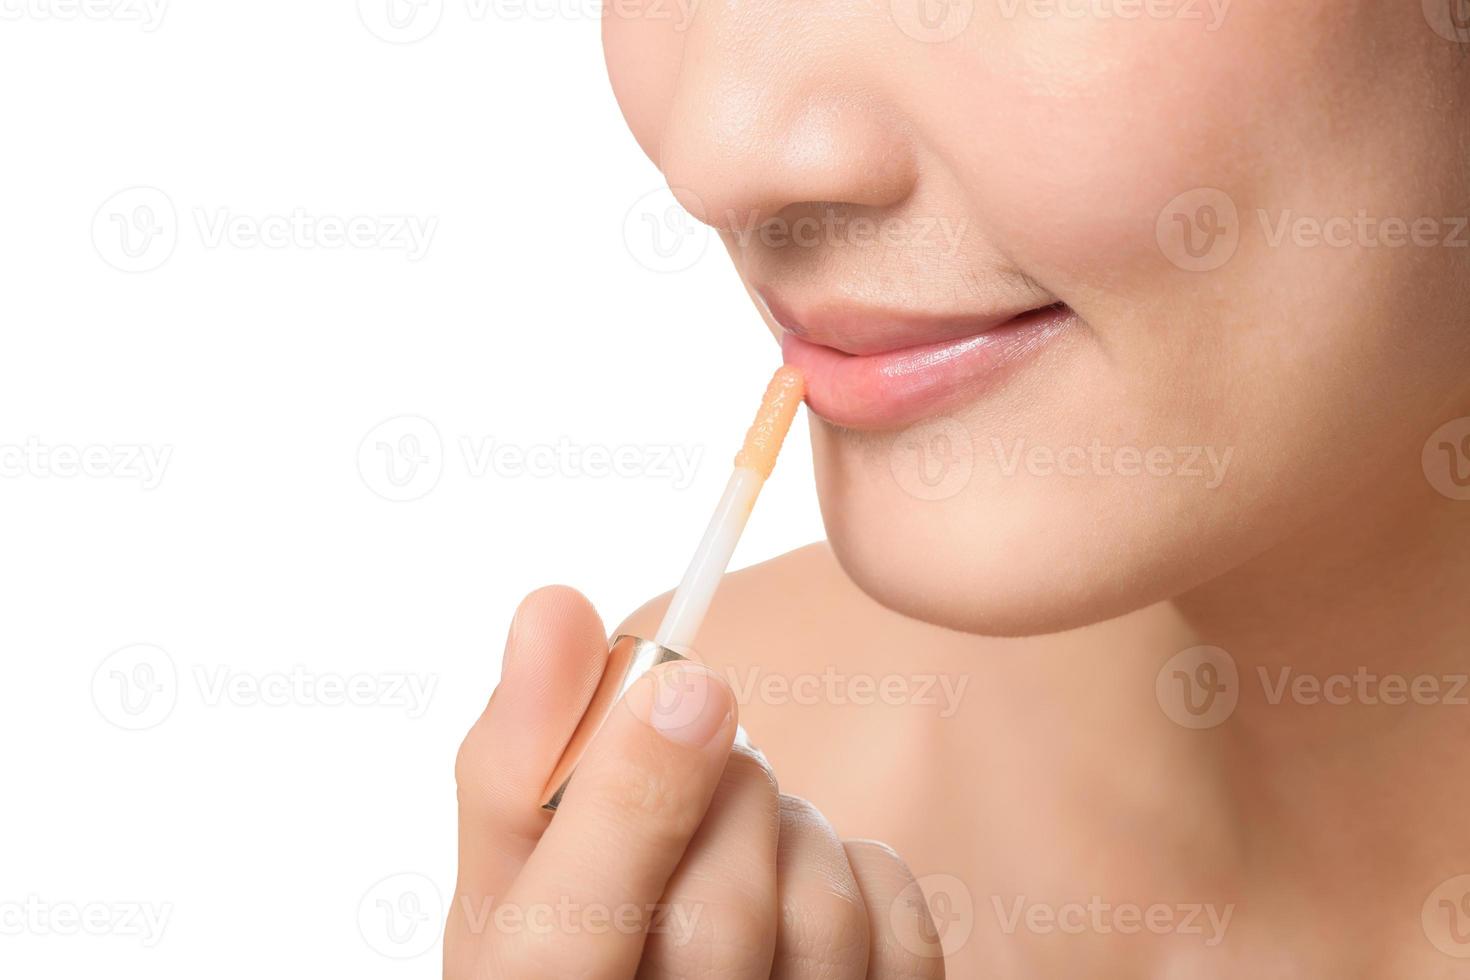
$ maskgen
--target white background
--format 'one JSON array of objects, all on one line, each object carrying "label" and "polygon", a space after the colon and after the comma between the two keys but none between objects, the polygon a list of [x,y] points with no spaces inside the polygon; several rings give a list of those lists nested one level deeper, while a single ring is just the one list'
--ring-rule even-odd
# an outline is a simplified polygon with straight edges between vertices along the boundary
[{"label": "white background", "polygon": [[[171,2],[117,0],[0,0],[1,159],[0,608],[4,614],[0,836],[0,975],[19,978],[263,976],[412,977],[437,975],[440,903],[454,880],[453,750],[496,682],[500,644],[518,597],[542,583],[569,582],[591,596],[609,624],[678,581],[777,356],[715,239],[687,231],[657,252],[648,221],[671,221],[659,176],[627,134],[605,79],[594,0],[532,0],[530,6],[428,0],[398,33],[385,20],[387,0]],[[735,561],[745,565],[821,537],[804,426],[799,426]],[[622,475],[588,473],[584,455],[621,448]],[[670,448],[699,457],[691,484],[661,458]],[[405,217],[430,232],[413,247],[395,229]],[[516,470],[515,452],[533,453],[536,474]],[[359,240],[336,242],[349,218]]]}]

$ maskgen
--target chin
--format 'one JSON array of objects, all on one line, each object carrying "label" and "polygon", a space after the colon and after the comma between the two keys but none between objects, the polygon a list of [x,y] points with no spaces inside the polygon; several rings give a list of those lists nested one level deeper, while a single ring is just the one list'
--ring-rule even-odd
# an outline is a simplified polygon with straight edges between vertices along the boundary
[{"label": "chin", "polygon": [[1152,481],[1041,477],[1002,473],[996,460],[978,451],[957,483],[946,484],[942,466],[929,469],[927,482],[915,483],[892,465],[905,435],[847,430],[816,419],[812,430],[818,491],[829,544],[845,573],[864,593],[888,609],[929,624],[980,636],[1017,637],[1056,633],[1111,619],[1170,598],[1211,579],[1258,551],[1267,533],[1241,533],[1227,491]]}]

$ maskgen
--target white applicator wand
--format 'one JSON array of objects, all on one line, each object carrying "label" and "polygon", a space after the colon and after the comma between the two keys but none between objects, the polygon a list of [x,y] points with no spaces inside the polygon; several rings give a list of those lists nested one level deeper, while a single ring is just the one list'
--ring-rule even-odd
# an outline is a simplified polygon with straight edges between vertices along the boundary
[{"label": "white applicator wand", "polygon": [[[761,489],[770,473],[804,395],[804,382],[798,370],[785,365],[776,372],[768,386],[759,411],[736,458],[730,480],[652,641],[626,634],[613,638],[603,677],[547,785],[541,806],[555,810],[579,759],[623,693],[644,673],[661,663],[690,657],[694,640],[749,517]],[[744,741],[743,730],[737,738]]]},{"label": "white applicator wand", "polygon": [[778,454],[805,392],[801,373],[785,365],[773,375],[756,418],[735,461],[729,482],[656,634],[655,643],[677,651],[690,648],[738,542],[761,489],[773,470]]}]

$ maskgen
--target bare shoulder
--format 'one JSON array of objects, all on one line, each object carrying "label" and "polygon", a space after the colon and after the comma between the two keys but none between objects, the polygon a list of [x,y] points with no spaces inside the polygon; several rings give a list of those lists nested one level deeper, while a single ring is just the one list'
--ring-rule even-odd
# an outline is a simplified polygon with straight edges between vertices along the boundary
[{"label": "bare shoulder", "polygon": [[[879,683],[898,684],[910,675],[950,676],[974,662],[974,651],[996,641],[955,633],[896,614],[867,596],[847,577],[828,545],[823,541],[725,576],[695,645],[701,660],[729,682],[739,705],[741,721],[780,775],[782,790],[813,801],[837,828],[850,828],[849,836],[876,836],[895,844],[909,840],[903,814],[883,813],[871,793],[871,780],[880,776],[893,791],[891,799],[907,798],[929,777],[915,759],[937,765],[931,732],[940,711],[923,705],[936,696],[928,686],[902,710],[874,700]],[[671,595],[665,594],[645,604],[627,619],[621,629],[644,637],[655,633]],[[833,765],[834,758],[864,760],[863,766]],[[925,740],[926,749],[917,752],[915,740]],[[841,742],[842,751],[834,755],[833,742]]]}]

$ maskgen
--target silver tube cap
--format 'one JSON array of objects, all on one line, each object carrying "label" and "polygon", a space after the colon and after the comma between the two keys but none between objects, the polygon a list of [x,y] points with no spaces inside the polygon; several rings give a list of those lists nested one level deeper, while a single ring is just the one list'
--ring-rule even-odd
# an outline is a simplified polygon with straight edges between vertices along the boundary
[{"label": "silver tube cap", "polygon": [[608,658],[601,679],[581,720],[572,735],[543,792],[541,807],[549,811],[556,811],[576,766],[588,747],[609,716],[613,708],[632,685],[647,672],[660,664],[691,659],[688,655],[663,646],[653,641],[629,634],[620,634],[611,641]]}]

